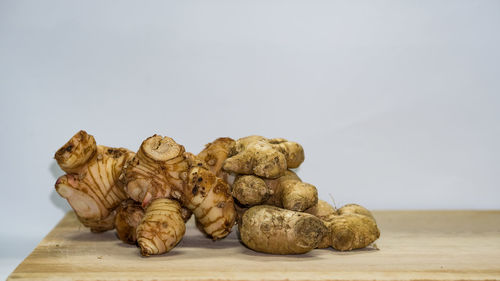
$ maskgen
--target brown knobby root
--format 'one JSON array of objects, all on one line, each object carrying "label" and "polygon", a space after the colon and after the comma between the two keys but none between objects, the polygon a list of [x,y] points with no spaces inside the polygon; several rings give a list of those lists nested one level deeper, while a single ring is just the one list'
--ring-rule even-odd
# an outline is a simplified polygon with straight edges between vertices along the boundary
[{"label": "brown knobby root", "polygon": [[229,234],[235,222],[236,214],[232,197],[230,193],[228,184],[223,180],[208,170],[203,167],[195,166],[189,170],[186,188],[184,205],[193,212],[197,223],[200,229],[214,240],[223,238]]},{"label": "brown knobby root", "polygon": [[232,139],[227,137],[221,137],[206,145],[205,147],[197,156],[198,159],[203,162],[205,167],[217,176],[227,181],[228,173],[222,169],[223,163],[228,157],[230,151],[236,142]]},{"label": "brown knobby root", "polygon": [[[228,235],[235,221],[235,214],[232,197],[226,182],[212,173],[204,163],[194,155],[190,153],[186,153],[183,146],[176,143],[170,138],[156,135],[144,141],[134,158],[129,162],[124,170],[124,178],[127,183],[126,190],[129,196],[136,201],[141,202],[143,207],[147,206],[151,200],[162,198],[174,199],[178,201],[194,215],[198,222],[202,225],[201,229],[209,236],[214,239],[219,239]],[[184,216],[187,220],[191,214],[184,209]]]},{"label": "brown knobby root", "polygon": [[124,242],[130,244],[135,244],[137,240],[136,231],[137,227],[141,221],[144,216],[144,211],[141,204],[129,199],[122,202],[120,206],[117,209],[117,213],[115,219],[115,226],[118,238]]},{"label": "brown knobby root", "polygon": [[185,224],[181,212],[181,206],[177,201],[168,199],[156,199],[150,203],[145,212],[144,216],[136,229],[137,241],[143,256],[156,255],[162,254],[168,252],[176,246],[180,241],[185,233]]},{"label": "brown knobby root", "polygon": [[67,174],[60,177],[56,182],[55,187],[57,192],[68,201],[79,219],[85,226],[90,227],[93,232],[99,232],[113,229],[114,225],[115,208],[127,197],[123,188],[123,184],[119,179],[123,166],[129,159],[133,157],[134,153],[124,148],[113,148],[97,145],[93,136],[88,134],[84,131],[79,131],[63,146],[56,152],[55,157],[58,164]]},{"label": "brown knobby root", "polygon": [[323,220],[329,219],[328,218],[332,215],[337,214],[337,210],[332,206],[330,204],[323,200],[318,200],[317,204],[305,210],[304,212],[314,215]]},{"label": "brown knobby root", "polygon": [[228,156],[223,165],[223,169],[227,171],[239,174],[254,174],[261,177],[268,178],[276,178],[282,176],[288,168],[297,168],[304,160],[304,151],[301,145],[297,143],[288,141],[280,138],[273,139],[269,139],[259,136],[251,136],[238,139],[232,147]]},{"label": "brown knobby root", "polygon": [[253,206],[245,212],[242,218],[242,222],[239,226],[239,230],[242,242],[248,247],[253,250],[266,253],[277,254],[300,254],[305,253],[317,247],[321,240],[326,234],[328,230],[323,222],[318,218],[310,214],[283,209],[277,207],[266,205]]},{"label": "brown knobby root", "polygon": [[290,169],[298,168],[301,165],[305,158],[303,147],[299,143],[289,141],[283,138],[274,138],[267,141],[272,144],[275,148],[285,155],[285,157],[287,164],[287,168]]},{"label": "brown knobby root", "polygon": [[338,210],[339,215],[348,214],[356,214],[366,216],[374,220],[375,222],[375,219],[372,213],[367,209],[357,204],[347,204]]},{"label": "brown knobby root", "polygon": [[302,182],[301,180],[293,171],[287,170],[284,175],[276,179],[263,179],[253,175],[241,175],[236,178],[232,186],[232,194],[239,203],[248,206],[252,206],[264,204],[271,205],[295,211],[303,211],[316,205],[318,201],[318,195],[316,187],[310,184]]},{"label": "brown knobby root", "polygon": [[[143,217],[145,212],[140,203],[134,201],[130,199],[126,199],[128,200],[123,201],[120,206],[116,209],[115,226],[118,238],[124,242],[130,244],[136,244],[137,241],[136,230]],[[183,207],[181,209],[181,216],[184,222],[187,222],[193,213],[187,209]]]},{"label": "brown knobby root", "polygon": [[322,219],[330,231],[322,240],[317,248],[325,248],[330,246],[337,250],[345,251],[367,247],[380,237],[380,232],[373,216],[369,210],[357,204],[348,204],[337,210],[324,201],[319,199],[318,205],[305,211]]},{"label": "brown knobby root", "polygon": [[178,144],[171,138],[155,135],[143,141],[139,150],[135,156],[126,164],[123,173],[124,181],[127,183],[125,189],[130,198],[138,202],[141,202],[143,207],[146,207],[152,200],[160,198],[173,198],[181,200],[184,184],[189,166],[184,156],[185,150],[183,146]]}]

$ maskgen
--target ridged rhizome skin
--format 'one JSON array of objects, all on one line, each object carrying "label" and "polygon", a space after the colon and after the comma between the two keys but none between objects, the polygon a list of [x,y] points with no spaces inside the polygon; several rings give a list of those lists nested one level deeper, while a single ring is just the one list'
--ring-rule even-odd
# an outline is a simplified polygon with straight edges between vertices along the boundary
[{"label": "ridged rhizome skin", "polygon": [[125,166],[123,173],[123,178],[126,183],[125,189],[128,195],[134,200],[141,203],[145,208],[153,199],[164,198],[174,198],[178,200],[182,200],[182,194],[189,166],[184,155],[185,150],[183,146],[178,144],[172,138],[155,135],[143,141],[137,153]]},{"label": "ridged rhizome skin", "polygon": [[178,144],[171,138],[154,135],[143,142],[135,157],[128,162],[124,170],[125,189],[131,198],[139,202],[145,207],[153,200],[161,198],[175,199],[193,213],[202,230],[210,237],[214,239],[219,239],[228,235],[235,223],[235,213],[232,196],[229,191],[229,187],[225,181],[219,178],[199,159],[195,155],[186,152],[183,146]]},{"label": "ridged rhizome skin", "polygon": [[60,177],[56,182],[55,187],[57,192],[69,202],[81,222],[95,232],[110,230],[114,227],[114,223],[115,209],[127,196],[123,188],[123,182],[119,179],[124,165],[127,161],[133,157],[134,153],[124,148],[114,148],[98,145],[97,146],[94,137],[88,134],[84,131],[79,131],[63,146],[56,152],[55,157],[58,164],[67,174]]},{"label": "ridged rhizome skin", "polygon": [[142,256],[157,255],[162,254],[167,252],[174,248],[181,240],[185,233],[185,224],[182,216],[181,205],[176,201],[162,198],[153,200],[148,206],[143,217],[136,230],[137,242],[141,250]]}]

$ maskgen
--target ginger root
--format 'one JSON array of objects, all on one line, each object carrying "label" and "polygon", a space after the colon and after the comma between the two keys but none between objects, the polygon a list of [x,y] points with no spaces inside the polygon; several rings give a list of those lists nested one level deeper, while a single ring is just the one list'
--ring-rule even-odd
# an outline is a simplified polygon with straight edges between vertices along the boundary
[{"label": "ginger root", "polygon": [[318,200],[317,204],[306,210],[304,212],[314,215],[323,220],[327,220],[331,215],[333,215],[337,214],[337,210],[332,206],[330,204],[323,200]]},{"label": "ginger root", "polygon": [[318,201],[318,195],[316,187],[310,184],[302,182],[301,180],[294,172],[287,170],[284,175],[276,179],[263,179],[253,175],[241,175],[236,178],[232,187],[232,194],[238,202],[246,206],[253,206],[262,204],[271,205],[295,211],[303,211],[316,205]]},{"label": "ginger root", "polygon": [[123,174],[126,185],[125,189],[128,195],[137,202],[141,202],[143,207],[146,207],[152,200],[160,198],[170,198],[181,199],[188,168],[188,164],[184,156],[185,150],[183,146],[178,144],[172,139],[168,137],[162,137],[157,134],[144,140],[138,152],[124,167]]},{"label": "ginger root", "polygon": [[227,159],[231,149],[235,145],[235,141],[233,139],[226,137],[221,137],[206,145],[204,149],[197,155],[197,158],[204,163],[204,166],[218,177],[223,179],[227,182],[228,173],[222,169],[225,160]]},{"label": "ginger root", "polygon": [[118,207],[117,212],[115,219],[115,226],[118,238],[124,242],[130,244],[135,244],[137,240],[136,230],[139,224],[143,218],[145,213],[143,209],[140,204],[132,200],[129,199],[122,202],[120,206]]},{"label": "ginger root", "polygon": [[223,180],[208,170],[202,167],[193,167],[189,172],[188,176],[185,201],[185,206],[192,211],[200,228],[214,240],[222,238],[229,234],[235,222],[236,214],[232,197],[230,193],[228,184]]},{"label": "ginger root", "polygon": [[237,219],[241,241],[248,247],[256,251],[275,254],[301,254],[316,248],[332,247],[337,250],[344,251],[366,247],[379,238],[380,234],[375,219],[369,210],[355,204],[349,204],[337,209],[319,199],[316,186],[304,182],[290,169],[297,168],[304,160],[304,151],[301,145],[281,138],[269,139],[259,136],[249,136],[235,140],[225,137],[217,139],[210,143],[196,156],[188,152],[171,138],[155,135],[144,140],[136,154],[124,148],[112,148],[96,144],[94,137],[81,130],[56,152],[55,159],[66,174],[58,179],[55,185],[56,191],[70,203],[80,221],[94,232],[106,231],[115,228],[119,239],[126,243],[139,245],[143,256],[163,254],[174,248],[181,240],[186,230],[185,222],[194,214],[197,227],[214,240],[227,237]]},{"label": "ginger root", "polygon": [[114,225],[115,208],[127,197],[123,189],[123,184],[119,179],[123,166],[135,154],[128,150],[123,148],[113,148],[97,145],[93,136],[88,134],[84,131],[79,131],[63,146],[55,153],[55,158],[58,164],[67,174],[60,177],[56,182],[55,186],[56,190],[61,196],[67,200],[76,213],[78,218],[85,226],[90,227],[93,232],[99,232],[113,229]]},{"label": "ginger root", "polygon": [[304,151],[301,145],[297,143],[288,141],[284,139],[269,139],[259,136],[250,136],[244,138],[238,139],[232,147],[227,158],[224,162],[223,169],[227,171],[239,174],[254,174],[261,177],[268,178],[276,178],[282,176],[288,168],[297,168],[304,160]]},{"label": "ginger root", "polygon": [[[134,201],[130,199],[127,199],[121,203],[121,204],[117,209],[117,213],[115,219],[115,226],[118,238],[124,242],[130,244],[136,244],[137,240],[137,236],[136,231],[144,216],[145,212],[140,203]],[[181,216],[184,222],[188,221],[192,214],[187,208],[181,207]]]},{"label": "ginger root", "polygon": [[239,230],[242,242],[248,247],[256,251],[274,254],[300,254],[305,253],[317,247],[323,237],[328,234],[328,229],[320,219],[310,214],[288,210],[266,205],[259,205],[249,209],[243,214],[241,226],[239,224]]},{"label": "ginger root", "polygon": [[124,177],[127,184],[125,189],[131,198],[142,203],[143,207],[147,206],[151,201],[160,198],[167,198],[176,200],[193,213],[197,220],[202,226],[202,230],[213,239],[219,239],[228,235],[234,224],[236,215],[233,204],[233,200],[226,182],[219,178],[205,166],[203,162],[191,153],[186,153],[183,146],[178,144],[170,138],[156,135],[144,141],[136,155],[126,166],[124,170]]},{"label": "ginger root", "polygon": [[357,204],[349,204],[337,209],[334,208],[324,201],[319,200],[318,205],[305,211],[305,212],[316,216],[322,220],[330,231],[324,237],[317,248],[325,248],[330,246],[339,251],[345,251],[367,247],[369,245],[379,238],[380,232],[373,216],[369,210]]},{"label": "ginger root", "polygon": [[164,254],[169,251],[179,243],[185,233],[185,224],[182,215],[181,206],[177,201],[168,199],[156,199],[148,206],[144,215],[136,230],[137,242],[141,250],[141,254],[144,256]]}]

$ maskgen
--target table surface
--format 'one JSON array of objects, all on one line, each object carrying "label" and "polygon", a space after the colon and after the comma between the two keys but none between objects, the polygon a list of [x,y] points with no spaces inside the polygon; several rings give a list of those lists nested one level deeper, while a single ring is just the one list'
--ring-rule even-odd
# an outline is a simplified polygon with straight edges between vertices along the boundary
[{"label": "table surface", "polygon": [[140,256],[138,249],[134,246],[121,243],[112,231],[100,234],[91,233],[79,223],[71,211],[62,220],[7,279],[12,280],[185,280],[416,280],[500,280],[500,211],[379,211],[374,213],[381,230],[381,238],[376,242],[376,246],[348,252],[341,252],[331,249],[318,249],[302,255],[273,255],[258,253],[246,248],[238,241],[236,227],[226,239],[214,242],[204,237],[196,228],[192,220],[188,224],[185,237],[177,247],[165,255],[145,258]]}]

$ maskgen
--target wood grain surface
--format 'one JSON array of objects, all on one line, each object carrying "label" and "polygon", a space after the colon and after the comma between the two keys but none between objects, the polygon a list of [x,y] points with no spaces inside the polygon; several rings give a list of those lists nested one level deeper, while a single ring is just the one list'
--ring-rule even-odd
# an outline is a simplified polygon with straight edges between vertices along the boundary
[{"label": "wood grain surface", "polygon": [[9,277],[8,280],[500,280],[500,211],[380,211],[374,213],[381,229],[381,237],[376,243],[378,250],[374,247],[348,252],[339,252],[332,249],[315,250],[307,254],[282,256],[257,253],[244,247],[238,240],[236,230],[224,240],[213,242],[199,233],[191,220],[188,224],[186,235],[179,245],[169,253],[161,256],[142,258],[137,247],[121,243],[112,231],[101,234],[92,234],[76,220],[74,213],[68,213],[63,219]]}]

